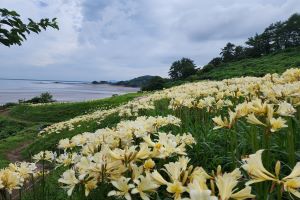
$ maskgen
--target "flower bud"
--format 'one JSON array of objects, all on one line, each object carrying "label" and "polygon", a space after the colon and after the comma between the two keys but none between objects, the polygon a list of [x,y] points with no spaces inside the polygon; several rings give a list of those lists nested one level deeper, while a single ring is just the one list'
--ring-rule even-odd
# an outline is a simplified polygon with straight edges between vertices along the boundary
[{"label": "flower bud", "polygon": [[217,176],[222,175],[222,169],[220,165],[217,167],[217,175],[219,175]]},{"label": "flower bud", "polygon": [[279,177],[281,165],[280,161],[277,161],[275,167],[275,173],[276,177]]}]

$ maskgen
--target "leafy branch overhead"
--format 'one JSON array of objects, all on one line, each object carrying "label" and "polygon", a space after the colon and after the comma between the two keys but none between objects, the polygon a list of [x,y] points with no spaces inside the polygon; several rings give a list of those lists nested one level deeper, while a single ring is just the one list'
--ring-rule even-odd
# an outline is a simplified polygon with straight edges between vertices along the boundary
[{"label": "leafy branch overhead", "polygon": [[6,46],[17,45],[21,45],[24,40],[28,40],[27,39],[26,35],[30,34],[32,32],[39,34],[42,30],[46,30],[49,27],[53,28],[58,30],[59,29],[56,18],[50,19],[46,18],[42,19],[38,22],[36,22],[29,18],[29,22],[25,23],[20,19],[20,15],[15,11],[11,11],[4,8],[0,8],[0,43]]}]

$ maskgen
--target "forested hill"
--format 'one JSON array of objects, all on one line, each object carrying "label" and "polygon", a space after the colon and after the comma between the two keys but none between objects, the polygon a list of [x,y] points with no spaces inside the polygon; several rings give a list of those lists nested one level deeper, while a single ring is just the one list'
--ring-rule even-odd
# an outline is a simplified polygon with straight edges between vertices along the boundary
[{"label": "forested hill", "polygon": [[199,79],[215,79],[230,78],[234,76],[261,76],[267,73],[282,72],[287,68],[300,66],[300,13],[295,13],[286,20],[277,22],[270,25],[261,33],[249,38],[245,41],[245,45],[238,45],[228,42],[225,47],[221,49],[220,56],[212,59],[209,63],[198,70],[197,75]]},{"label": "forested hill", "polygon": [[246,58],[238,61],[234,61],[223,63],[216,67],[205,70],[197,74],[199,79],[209,79],[218,80],[230,78],[234,77],[247,76],[262,76],[268,73],[280,73],[284,72],[287,68],[296,67],[300,67],[300,47],[295,48],[291,48],[257,58]]},{"label": "forested hill", "polygon": [[130,80],[124,81],[120,81],[116,83],[112,83],[115,85],[121,85],[131,87],[141,87],[148,84],[149,80],[150,80],[155,76],[146,75],[145,76],[141,76],[136,78],[134,78]]}]

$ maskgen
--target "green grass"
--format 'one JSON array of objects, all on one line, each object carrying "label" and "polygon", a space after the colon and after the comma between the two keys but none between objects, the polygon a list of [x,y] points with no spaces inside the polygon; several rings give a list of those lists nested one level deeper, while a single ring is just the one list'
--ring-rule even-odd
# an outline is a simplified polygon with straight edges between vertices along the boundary
[{"label": "green grass", "polygon": [[73,131],[64,131],[60,134],[53,135],[53,137],[48,136],[41,138],[37,136],[38,132],[44,127],[53,123],[70,119],[76,116],[85,114],[93,111],[97,109],[114,107],[127,102],[141,95],[141,93],[131,93],[129,94],[121,95],[113,97],[91,101],[72,103],[59,103],[36,106],[24,105],[18,105],[11,107],[9,111],[1,114],[0,115],[0,168],[7,166],[10,162],[7,156],[7,152],[11,151],[17,148],[21,145],[28,142],[33,143],[21,150],[21,156],[25,159],[29,159],[31,155],[45,149],[55,149],[58,141],[63,138],[68,137],[87,131],[94,131],[99,128],[108,126],[118,122],[119,119],[113,117],[109,117],[100,125],[95,122],[86,122],[82,124],[82,127],[78,127]]},{"label": "green grass", "polygon": [[14,135],[32,125],[31,123],[27,123],[25,122],[12,119],[2,116],[0,116],[0,128],[1,126],[0,133],[0,140],[3,139],[7,138]]},{"label": "green grass", "polygon": [[[261,137],[262,130],[258,129],[254,130],[259,134],[257,138],[259,144],[252,144],[251,139],[253,132],[250,125],[241,121],[237,123],[233,131],[224,129],[217,130],[213,130],[214,125],[211,119],[212,116],[204,110],[184,108],[174,111],[168,109],[168,100],[161,100],[156,102],[154,110],[143,110],[139,112],[139,116],[166,116],[170,114],[179,117],[182,121],[181,127],[169,126],[162,128],[161,131],[179,134],[189,132],[195,137],[197,144],[193,145],[193,149],[188,149],[188,154],[191,159],[190,164],[197,166],[202,166],[209,172],[216,169],[216,166],[221,165],[225,171],[233,169],[240,164],[236,160],[240,160],[240,156],[255,152],[257,148],[261,149],[263,146],[263,137]],[[109,127],[114,127],[119,121],[124,119],[115,114],[108,117],[99,124],[91,122],[84,122],[78,127],[71,131],[66,130],[58,134],[53,134],[37,140],[28,148],[35,153],[39,151],[44,147],[50,150],[54,150],[59,139],[65,138],[69,138],[75,135],[88,131],[92,132],[100,128]],[[53,199],[62,200],[68,198],[65,191],[59,185],[57,181],[64,170],[58,169],[51,172],[46,181],[46,199]],[[272,151],[270,155],[273,160],[280,159],[284,165],[288,166],[288,162],[284,145],[279,147],[277,144],[285,143],[287,128],[273,135],[270,141]],[[109,200],[113,198],[104,197],[107,192],[107,183],[98,187],[87,199],[103,199],[105,198]],[[299,116],[294,120],[297,121],[296,135],[300,135],[299,122]],[[74,193],[72,199],[83,199],[81,195]],[[41,187],[36,186],[38,190],[34,195],[41,196]],[[274,162],[269,166],[265,166],[268,170],[273,171]],[[24,199],[32,199],[33,193],[28,193]],[[299,151],[297,148],[296,156],[298,161],[300,158]],[[228,109],[224,108],[220,113],[226,113]],[[258,195],[257,199],[267,199]],[[232,142],[235,136],[237,143]],[[296,145],[299,146],[299,140]],[[35,199],[43,199],[38,197]]]},{"label": "green grass", "polygon": [[287,69],[293,67],[300,67],[300,48],[287,49],[282,51],[258,58],[245,59],[238,61],[226,63],[214,68],[209,71],[199,75],[199,79],[204,79],[219,80],[226,79],[235,77],[248,76],[256,76],[258,77],[263,76],[268,73],[282,73]]},{"label": "green grass", "polygon": [[129,93],[131,94],[122,95],[109,98],[102,99],[91,101],[72,103],[58,103],[42,105],[39,106],[21,105],[14,106],[10,111],[10,116],[14,117],[14,118],[27,120],[33,122],[47,122],[51,123],[58,122],[70,119],[76,116],[84,114],[100,108],[113,107],[117,106],[132,99],[141,95],[141,93]]},{"label": "green grass", "polygon": [[31,126],[33,127],[26,128],[15,135],[7,138],[5,139],[0,140],[0,168],[3,168],[7,166],[10,162],[8,158],[7,157],[7,152],[9,152],[16,149],[17,148],[22,144],[25,142],[29,142],[33,141],[34,138],[36,138],[38,131],[38,126]]}]

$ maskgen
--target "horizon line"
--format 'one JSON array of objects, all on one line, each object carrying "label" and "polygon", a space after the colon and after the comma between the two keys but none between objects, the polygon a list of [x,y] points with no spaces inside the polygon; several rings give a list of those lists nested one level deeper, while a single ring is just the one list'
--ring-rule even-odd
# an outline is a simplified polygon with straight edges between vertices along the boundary
[{"label": "horizon line", "polygon": [[6,78],[0,77],[0,80],[19,80],[34,81],[46,81],[61,82],[88,82],[88,83],[92,81],[85,81],[75,80],[77,81],[73,80],[62,80],[46,79],[40,79],[24,78]]}]

